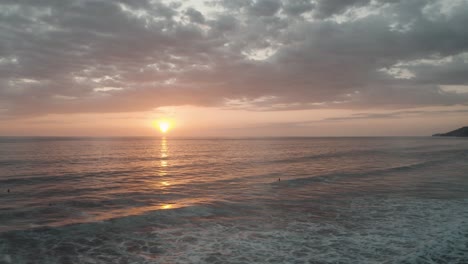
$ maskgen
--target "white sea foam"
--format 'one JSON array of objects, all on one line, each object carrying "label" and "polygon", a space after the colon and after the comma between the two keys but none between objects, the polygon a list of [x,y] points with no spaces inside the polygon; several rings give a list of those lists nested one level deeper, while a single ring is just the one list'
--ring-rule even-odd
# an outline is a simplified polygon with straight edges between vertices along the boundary
[{"label": "white sea foam", "polygon": [[438,263],[449,260],[453,263],[463,263],[466,259],[468,240],[468,200],[458,201],[442,201],[428,200],[359,198],[349,201],[349,208],[343,208],[335,221],[316,221],[309,215],[290,215],[285,218],[272,217],[267,219],[260,218],[205,221],[196,225],[188,224],[152,232],[163,239],[166,252],[157,258],[162,262],[187,263],[313,263],[398,263],[402,262],[413,263]]},{"label": "white sea foam", "polygon": [[54,229],[6,233],[1,236],[1,253],[13,263],[27,263],[32,260],[60,263],[67,261],[74,263],[104,263],[108,262],[153,263],[449,263],[463,263],[467,258],[468,232],[468,199],[454,200],[439,200],[403,197],[359,197],[343,202],[338,211],[335,203],[324,205],[321,210],[335,210],[334,217],[315,217],[318,212],[302,213],[295,212],[245,215],[240,216],[219,214],[218,209],[208,206],[202,206],[158,212],[147,215],[90,224],[76,225]]}]

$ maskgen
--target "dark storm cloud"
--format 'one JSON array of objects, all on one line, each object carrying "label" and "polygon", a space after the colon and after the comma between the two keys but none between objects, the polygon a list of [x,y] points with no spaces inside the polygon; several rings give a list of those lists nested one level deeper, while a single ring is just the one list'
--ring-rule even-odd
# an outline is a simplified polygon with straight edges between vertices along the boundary
[{"label": "dark storm cloud", "polygon": [[78,112],[120,112],[149,110],[160,106],[185,104],[256,109],[264,111],[273,110],[316,108],[403,108],[425,106],[468,104],[468,93],[448,91],[443,85],[456,85],[463,88],[468,85],[468,2],[427,0],[401,1],[375,0],[331,1],[283,0],[207,1],[208,9],[185,2],[133,1],[63,1],[41,0],[37,1],[1,1],[0,6],[0,115],[7,116]]}]

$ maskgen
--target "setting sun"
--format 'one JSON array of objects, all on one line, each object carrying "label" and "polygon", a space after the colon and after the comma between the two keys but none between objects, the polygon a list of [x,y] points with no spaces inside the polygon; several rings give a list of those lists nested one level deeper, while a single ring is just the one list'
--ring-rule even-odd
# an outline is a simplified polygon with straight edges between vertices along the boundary
[{"label": "setting sun", "polygon": [[162,133],[166,133],[169,129],[170,128],[170,124],[166,122],[162,122],[159,124],[159,128]]},{"label": "setting sun", "polygon": [[153,126],[158,129],[162,133],[166,133],[170,130],[172,126],[172,122],[171,122],[167,120],[158,120],[153,122]]}]

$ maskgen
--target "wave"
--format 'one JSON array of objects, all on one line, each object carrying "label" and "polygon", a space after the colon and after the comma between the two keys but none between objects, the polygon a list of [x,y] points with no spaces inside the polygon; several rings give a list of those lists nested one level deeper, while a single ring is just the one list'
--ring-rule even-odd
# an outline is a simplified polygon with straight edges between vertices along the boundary
[{"label": "wave", "polygon": [[[277,215],[270,213],[263,214],[253,211],[241,211],[246,206],[225,202],[196,205],[177,209],[156,211],[136,216],[132,216],[91,223],[76,224],[53,228],[39,228],[23,231],[12,231],[0,233],[0,262],[21,264],[37,261],[41,263],[120,263],[274,263],[303,263],[307,262],[330,263],[466,263],[466,246],[468,242],[467,215],[467,200],[456,201],[418,200],[391,198],[361,197],[348,200],[339,210],[342,216],[322,221],[310,219],[310,214],[296,213],[292,211]],[[331,209],[325,206],[324,211]]]},{"label": "wave", "polygon": [[145,170],[138,170],[133,169],[129,170],[120,170],[98,171],[89,172],[71,173],[64,173],[56,175],[50,176],[42,176],[42,173],[38,173],[39,176],[28,174],[21,175],[17,175],[13,178],[0,179],[0,184],[30,184],[53,183],[57,183],[65,181],[69,181],[72,183],[77,180],[89,178],[100,178],[111,177],[116,176],[129,175],[141,172],[145,172]]},{"label": "wave", "polygon": [[[430,157],[453,158],[462,158],[468,156],[468,150],[462,149],[450,149],[434,150],[429,152],[423,149],[413,148],[415,149],[408,149],[402,152],[401,149],[387,149],[381,148],[383,149],[352,150],[346,151],[340,151],[328,153],[316,154],[298,157],[279,159],[267,161],[267,163],[291,163],[311,161],[313,160],[329,158],[338,158],[347,157],[355,158],[359,156],[377,156],[381,155],[386,156],[395,156],[399,158],[409,157],[413,157],[417,154],[418,157],[422,157],[426,158]],[[419,152],[410,152],[417,149]]]},{"label": "wave", "polygon": [[346,179],[381,175],[385,174],[389,174],[395,172],[400,172],[420,169],[422,168],[434,166],[448,162],[445,160],[432,160],[430,161],[426,161],[391,167],[380,169],[371,170],[363,172],[353,173],[347,173],[343,172],[339,173],[330,173],[319,175],[310,176],[291,179],[284,179],[279,182],[272,182],[273,185],[278,186],[290,186],[301,185],[309,183],[318,182],[327,182],[327,183],[340,180],[341,179],[346,178]]}]

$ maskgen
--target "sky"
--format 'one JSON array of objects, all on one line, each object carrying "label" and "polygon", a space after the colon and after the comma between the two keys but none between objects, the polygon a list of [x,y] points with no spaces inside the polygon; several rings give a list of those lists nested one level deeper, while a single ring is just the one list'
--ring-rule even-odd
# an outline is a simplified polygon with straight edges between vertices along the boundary
[{"label": "sky", "polygon": [[165,119],[172,121],[171,136],[424,136],[452,130],[468,124],[468,0],[234,0],[171,1],[133,0],[106,1],[92,0],[2,0],[0,4],[0,136],[159,136],[159,131],[153,126],[154,120]]}]

